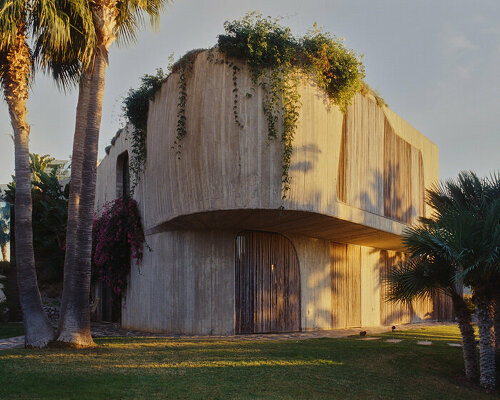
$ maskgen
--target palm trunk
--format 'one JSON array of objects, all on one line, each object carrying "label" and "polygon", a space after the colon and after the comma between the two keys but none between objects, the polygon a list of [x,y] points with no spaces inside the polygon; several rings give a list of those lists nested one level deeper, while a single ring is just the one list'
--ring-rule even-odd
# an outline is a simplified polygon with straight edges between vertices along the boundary
[{"label": "palm trunk", "polygon": [[480,384],[484,389],[494,391],[496,386],[495,359],[495,350],[493,344],[493,331],[492,304],[488,296],[481,294],[476,294],[474,297],[474,301],[477,309],[480,343]]},{"label": "palm trunk", "polygon": [[494,310],[494,322],[495,342],[496,362],[496,366],[500,365],[500,291],[497,291],[495,295],[495,300],[494,298],[495,303]]},{"label": "palm trunk", "polygon": [[83,150],[84,154],[81,173],[81,186],[80,195],[78,208],[75,246],[69,260],[73,264],[70,268],[72,279],[72,283],[65,299],[65,309],[58,340],[80,346],[90,346],[94,344],[90,330],[90,309],[89,305],[92,239],[92,229],[94,212],[98,146],[99,133],[101,120],[106,68],[107,63],[101,52],[97,52],[95,58],[90,80],[86,127]]},{"label": "palm trunk", "polygon": [[476,381],[479,376],[479,368],[476,343],[474,329],[472,323],[471,313],[462,297],[458,294],[452,297],[453,306],[455,311],[457,320],[462,337],[462,341],[465,367],[465,373],[467,378],[472,381]]},{"label": "palm trunk", "polygon": [[70,191],[68,205],[68,216],[66,232],[66,243],[64,271],[63,293],[62,297],[59,324],[59,336],[61,332],[66,331],[65,326],[68,322],[65,317],[69,298],[75,283],[73,269],[76,259],[77,235],[79,208],[81,199],[83,160],[84,154],[85,134],[87,121],[89,90],[90,81],[89,78],[90,73],[83,73],[81,79],[79,89],[79,94],[77,106],[71,170]]},{"label": "palm trunk", "polygon": [[95,193],[98,145],[107,62],[107,51],[115,39],[115,27],[118,14],[117,7],[117,0],[101,0],[92,3],[91,7],[94,24],[98,41],[95,50],[93,62],[85,73],[85,93],[81,95],[82,106],[81,111],[85,113],[85,117],[79,122],[77,117],[74,148],[77,156],[77,163],[72,171],[77,179],[70,204],[73,203],[73,215],[69,209],[69,214],[72,220],[68,220],[68,226],[67,231],[70,235],[68,244],[69,250],[65,260],[65,277],[63,299],[64,310],[61,318],[58,341],[64,342],[79,346],[90,346],[94,345],[91,335],[90,326],[90,306],[89,302],[90,292],[92,237]]},{"label": "palm trunk", "polygon": [[54,333],[47,316],[43,311],[40,293],[38,288],[34,257],[32,222],[31,177],[29,151],[29,138],[30,128],[27,122],[27,113],[26,104],[28,96],[28,84],[31,61],[24,30],[20,30],[16,43],[11,48],[7,57],[8,70],[3,82],[5,98],[7,102],[14,134],[15,152],[15,179],[16,183],[15,204],[15,216],[16,264],[20,303],[22,308],[25,331],[25,347],[45,347],[54,337]]}]

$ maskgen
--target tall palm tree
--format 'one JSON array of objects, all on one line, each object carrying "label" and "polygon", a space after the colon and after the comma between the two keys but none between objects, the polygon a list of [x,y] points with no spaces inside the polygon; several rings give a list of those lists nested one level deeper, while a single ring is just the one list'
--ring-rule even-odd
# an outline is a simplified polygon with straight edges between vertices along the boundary
[{"label": "tall palm tree", "polygon": [[[8,108],[14,134],[16,195],[15,208],[15,221],[16,261],[20,301],[22,307],[25,330],[25,346],[30,347],[43,347],[54,338],[54,332],[43,310],[36,277],[33,246],[31,192],[31,175],[28,140],[29,142],[30,127],[27,121],[27,110],[26,106],[36,53],[41,69],[49,69],[55,65],[54,74],[63,85],[70,81],[75,63],[69,68],[62,64],[73,52],[65,50],[72,44],[72,39],[86,30],[77,29],[89,25],[89,17],[86,5],[78,0],[67,1],[59,0],[0,0],[0,81]],[[37,47],[34,52],[29,48],[28,37],[31,30]],[[91,35],[83,35],[84,39]],[[82,50],[75,50],[78,54]]]},{"label": "tall palm tree", "polygon": [[90,3],[97,40],[89,67],[84,71],[80,86],[73,149],[70,193],[68,213],[64,283],[58,341],[80,346],[91,346],[93,343],[90,332],[90,315],[89,304],[92,228],[94,209],[98,141],[100,128],[106,68],[108,63],[108,50],[117,39],[123,42],[134,41],[137,29],[141,27],[145,17],[149,17],[153,26],[157,24],[161,10],[171,0],[96,0]]},{"label": "tall palm tree", "polygon": [[439,293],[443,293],[451,298],[453,307],[462,337],[463,350],[464,354],[465,372],[468,379],[474,381],[479,377],[479,367],[477,353],[477,349],[472,321],[471,311],[463,297],[460,285],[455,280],[456,266],[447,259],[441,257],[440,249],[435,252],[433,240],[433,229],[425,223],[420,226],[408,228],[403,234],[403,241],[409,254],[409,258],[405,262],[401,263],[390,270],[386,278],[389,289],[387,301],[409,303],[420,298],[432,297]]}]

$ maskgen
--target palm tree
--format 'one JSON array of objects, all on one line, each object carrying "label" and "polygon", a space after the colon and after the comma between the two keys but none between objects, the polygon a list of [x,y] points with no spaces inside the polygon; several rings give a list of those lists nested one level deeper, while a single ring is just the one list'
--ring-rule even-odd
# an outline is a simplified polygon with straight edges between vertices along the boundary
[{"label": "palm tree", "polygon": [[34,153],[29,153],[30,161],[30,167],[33,181],[38,182],[40,173],[45,172],[49,166],[51,162],[55,160],[54,158],[48,155],[41,155]]},{"label": "palm tree", "polygon": [[69,343],[80,346],[91,346],[93,343],[90,332],[90,317],[89,302],[92,232],[94,208],[98,141],[101,119],[106,67],[108,63],[108,50],[117,39],[125,42],[135,40],[136,31],[143,23],[145,16],[149,17],[152,24],[157,24],[161,10],[171,0],[96,0],[90,4],[97,39],[89,67],[84,71],[80,85],[73,149],[70,193],[68,213],[64,283],[58,341]]},{"label": "palm tree", "polygon": [[[30,129],[27,119],[27,110],[26,105],[35,60],[34,55],[43,69],[52,70],[63,86],[71,79],[72,73],[76,71],[74,62],[67,67],[63,64],[74,52],[66,51],[74,38],[84,32],[81,28],[88,25],[89,16],[85,4],[75,0],[71,2],[56,0],[45,1],[35,0],[0,0],[0,81],[8,108],[14,134],[16,195],[15,208],[15,226],[16,258],[19,292],[25,330],[25,346],[30,347],[42,347],[54,338],[54,332],[43,310],[36,277],[33,246],[31,192],[31,177],[28,141]],[[28,34],[31,29],[36,42],[35,52],[30,49],[28,42]]]},{"label": "palm tree", "polygon": [[[473,299],[477,311],[480,340],[480,385],[488,390],[495,390],[495,355],[493,331],[493,304],[498,295],[497,285],[500,280],[500,176],[493,176],[489,179],[479,179],[473,172],[462,172],[456,181],[451,180],[427,192],[427,203],[433,207],[434,212],[431,218],[421,218],[421,226],[411,228],[406,232],[405,245],[415,263],[396,269],[391,278],[394,299],[423,295],[439,287],[441,291],[448,285],[446,290],[453,300],[462,333],[468,335],[470,343],[472,337],[470,319],[462,310],[463,306],[453,290],[453,284],[465,284],[473,289]],[[472,343],[469,350],[463,335],[466,370],[473,371]]]},{"label": "palm tree", "polygon": [[427,297],[432,297],[439,293],[443,293],[451,298],[453,307],[457,322],[461,331],[466,375],[469,380],[474,381],[479,377],[479,367],[477,355],[477,349],[472,321],[471,312],[463,297],[460,285],[455,282],[456,266],[440,255],[440,249],[435,252],[432,227],[425,223],[420,226],[408,228],[403,234],[403,242],[409,254],[409,258],[405,262],[401,263],[390,270],[386,278],[389,289],[387,301],[410,303],[414,300]]},{"label": "palm tree", "polygon": [[435,208],[434,222],[436,229],[432,238],[436,251],[439,251],[442,257],[457,265],[456,279],[461,280],[473,289],[473,298],[477,311],[480,340],[480,385],[488,390],[495,390],[495,354],[493,328],[493,302],[498,290],[495,285],[499,282],[500,272],[500,195],[498,176],[487,179],[479,179],[473,172],[461,172],[456,182],[452,180],[428,193],[428,203]]}]

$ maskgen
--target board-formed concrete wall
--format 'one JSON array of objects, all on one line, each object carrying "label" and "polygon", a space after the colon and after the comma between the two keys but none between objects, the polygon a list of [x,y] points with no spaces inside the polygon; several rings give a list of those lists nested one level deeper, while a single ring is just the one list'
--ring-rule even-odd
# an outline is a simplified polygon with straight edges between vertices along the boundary
[{"label": "board-formed concrete wall", "polygon": [[[235,240],[238,232],[232,231],[199,231],[164,232],[148,236],[147,240],[152,252],[146,251],[140,267],[132,266],[129,286],[122,306],[122,325],[127,328],[156,332],[167,332],[177,334],[202,334],[223,335],[234,334],[235,324]],[[402,305],[385,305],[385,290],[382,280],[382,272],[385,266],[384,251],[363,246],[349,245],[348,258],[332,262],[332,249],[342,249],[344,245],[318,239],[296,236],[289,237],[297,252],[301,281],[301,330],[320,330],[337,328],[378,326],[437,319],[446,319],[452,316],[434,313],[432,300],[422,300],[415,303],[412,310]]]},{"label": "board-formed concrete wall", "polygon": [[163,332],[190,334],[232,334],[234,330],[234,241],[236,233],[215,231],[176,231],[148,235],[147,240],[152,251],[145,250],[143,262],[140,267],[132,266],[129,284],[122,309],[122,326],[130,328],[155,332]]}]

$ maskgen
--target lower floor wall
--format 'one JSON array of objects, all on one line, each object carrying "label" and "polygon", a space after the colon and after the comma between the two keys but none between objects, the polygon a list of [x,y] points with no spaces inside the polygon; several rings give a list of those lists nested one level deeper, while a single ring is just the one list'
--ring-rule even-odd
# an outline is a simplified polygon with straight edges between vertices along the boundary
[{"label": "lower floor wall", "polygon": [[[145,250],[142,264],[131,268],[130,280],[122,308],[122,325],[127,328],[156,332],[167,332],[175,334],[234,334],[235,327],[235,242],[238,232],[234,231],[175,231],[163,232],[147,236],[146,240],[152,251]],[[299,263],[300,285],[300,314],[302,330],[310,330],[399,324],[424,320],[452,320],[451,303],[444,297],[419,301],[409,306],[387,303],[385,297],[387,288],[383,280],[387,270],[403,258],[403,254],[355,245],[333,243],[329,241],[299,236],[287,236],[295,248]]]},{"label": "lower floor wall", "polygon": [[145,239],[152,251],[145,249],[142,264],[138,267],[132,265],[129,283],[122,307],[122,323],[123,327],[154,332],[167,332],[175,334],[232,334],[234,330],[234,240],[236,233],[208,231],[176,231],[148,235]]}]

